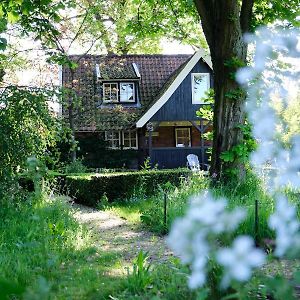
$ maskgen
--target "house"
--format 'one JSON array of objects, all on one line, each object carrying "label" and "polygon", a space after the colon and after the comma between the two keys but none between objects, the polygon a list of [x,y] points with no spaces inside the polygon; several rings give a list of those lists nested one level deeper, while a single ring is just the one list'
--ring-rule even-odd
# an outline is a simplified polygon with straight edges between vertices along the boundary
[{"label": "house", "polygon": [[[174,168],[186,165],[186,156],[191,153],[199,156],[200,162],[207,163],[207,149],[212,145],[202,138],[202,134],[211,128],[211,124],[207,121],[196,116],[196,112],[201,106],[205,105],[202,98],[213,83],[211,62],[202,49],[192,55],[121,55],[100,56],[88,55],[81,57],[72,55],[71,60],[78,60],[78,67],[72,71],[64,66],[61,76],[63,86],[71,89],[76,92],[76,99],[80,99],[81,103],[80,107],[74,108],[74,118],[76,129],[76,137],[82,139],[94,138],[94,142],[104,138],[108,147],[124,154],[129,150],[135,150],[136,156],[130,166],[137,167],[149,156],[153,165],[157,164],[159,168]],[[68,107],[64,106],[62,113],[68,118]]]}]

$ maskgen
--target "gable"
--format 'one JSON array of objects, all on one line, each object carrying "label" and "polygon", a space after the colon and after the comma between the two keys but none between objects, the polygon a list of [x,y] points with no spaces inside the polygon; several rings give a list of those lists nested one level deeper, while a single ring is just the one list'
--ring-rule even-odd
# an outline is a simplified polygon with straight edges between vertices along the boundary
[{"label": "gable", "polygon": [[[183,87],[182,85],[183,81],[187,89],[183,88],[182,93],[187,93],[189,90],[188,86],[189,76],[192,72],[193,68],[197,68],[197,64],[201,68],[205,68],[206,72],[212,73],[212,66],[211,61],[206,55],[203,50],[198,50],[185,65],[180,68],[173,78],[171,78],[166,84],[166,88],[162,89],[163,91],[157,98],[152,105],[136,123],[136,127],[140,128],[144,126],[160,109],[169,101],[173,94],[180,90],[179,86]],[[178,97],[177,104],[183,104],[182,97]],[[176,109],[176,105],[173,109],[173,113]],[[202,63],[198,63],[201,59]],[[154,117],[158,119],[158,116]],[[190,106],[191,111],[192,106]],[[181,119],[183,117],[181,114]],[[191,95],[191,89],[190,92]]]},{"label": "gable", "polygon": [[210,73],[210,87],[213,84],[212,79],[212,71],[209,66],[201,61],[200,60],[186,76],[165,104],[153,115],[149,121],[160,121],[164,120],[171,121],[196,120],[199,120],[196,116],[196,112],[203,104],[192,104],[192,73]]}]

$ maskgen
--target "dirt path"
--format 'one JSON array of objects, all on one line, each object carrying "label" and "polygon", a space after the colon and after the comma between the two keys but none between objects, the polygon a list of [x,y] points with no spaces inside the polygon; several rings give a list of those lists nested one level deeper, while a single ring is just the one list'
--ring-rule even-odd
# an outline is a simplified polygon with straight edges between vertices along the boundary
[{"label": "dirt path", "polygon": [[136,226],[129,223],[125,220],[116,215],[110,211],[101,211],[84,206],[76,204],[73,206],[77,211],[75,215],[79,222],[86,225],[89,229],[96,247],[106,252],[117,252],[120,260],[123,267],[131,265],[133,260],[141,250],[148,253],[149,258],[148,259],[149,262],[162,262],[172,255],[171,251],[166,246],[164,238],[155,235],[149,232],[141,230]]}]

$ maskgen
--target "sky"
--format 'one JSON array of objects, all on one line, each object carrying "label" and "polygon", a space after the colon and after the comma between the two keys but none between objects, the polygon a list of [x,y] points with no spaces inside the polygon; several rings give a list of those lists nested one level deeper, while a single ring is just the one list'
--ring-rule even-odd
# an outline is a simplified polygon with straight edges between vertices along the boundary
[{"label": "sky", "polygon": [[[41,56],[41,53],[32,54],[32,61],[40,61],[41,65],[36,64],[32,66],[32,68],[27,69],[16,72],[17,79],[19,85],[34,85],[34,82],[39,83],[43,81],[46,81],[54,83],[57,82],[58,78],[57,74],[52,74],[55,70],[50,74],[43,73],[43,70],[45,70],[45,66],[43,64],[43,56]],[[191,46],[182,44],[177,41],[169,41],[165,39],[161,40],[162,54],[192,54],[196,51]],[[32,47],[32,41],[25,41],[21,44],[24,49]],[[82,49],[78,49],[72,50],[73,54],[82,52]]]}]

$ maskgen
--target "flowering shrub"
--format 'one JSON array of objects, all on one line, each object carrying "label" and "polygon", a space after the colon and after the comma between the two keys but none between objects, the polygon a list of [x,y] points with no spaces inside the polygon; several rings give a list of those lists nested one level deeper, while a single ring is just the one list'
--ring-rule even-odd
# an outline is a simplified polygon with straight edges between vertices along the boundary
[{"label": "flowering shrub", "polygon": [[[257,172],[267,164],[272,171],[267,175],[266,188],[267,192],[276,200],[275,210],[269,220],[269,226],[276,232],[276,246],[274,254],[279,257],[287,256],[292,257],[299,257],[300,243],[299,222],[297,218],[296,208],[290,204],[284,192],[287,188],[300,188],[300,136],[295,136],[287,143],[283,141],[283,137],[288,129],[288,125],[278,113],[275,103],[279,103],[284,107],[296,96],[295,89],[300,72],[299,63],[297,68],[300,56],[299,42],[296,31],[280,31],[263,28],[254,35],[246,36],[247,42],[256,44],[256,49],[253,66],[241,69],[237,74],[237,81],[246,88],[248,93],[246,108],[248,115],[253,127],[253,135],[258,143],[257,149],[250,157],[252,165]],[[238,208],[228,212],[226,198],[216,199],[206,190],[205,193],[191,198],[189,209],[184,217],[174,222],[172,229],[168,238],[168,243],[177,255],[181,258],[182,262],[190,265],[191,273],[189,280],[190,289],[201,287],[209,280],[207,276],[217,264],[223,273],[217,279],[220,290],[235,286],[236,282],[244,282],[250,280],[254,269],[262,266],[266,261],[266,254],[255,246],[251,236],[239,236],[234,239],[231,246],[225,247],[219,243],[221,237],[236,230],[245,217],[245,212]],[[269,279],[260,284],[268,290],[267,285],[273,286]],[[292,297],[291,288],[283,295]],[[240,285],[238,289],[242,290],[244,286]],[[270,293],[275,292],[270,287]]]}]

